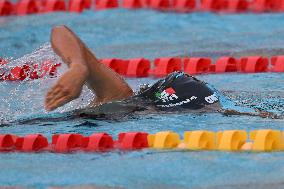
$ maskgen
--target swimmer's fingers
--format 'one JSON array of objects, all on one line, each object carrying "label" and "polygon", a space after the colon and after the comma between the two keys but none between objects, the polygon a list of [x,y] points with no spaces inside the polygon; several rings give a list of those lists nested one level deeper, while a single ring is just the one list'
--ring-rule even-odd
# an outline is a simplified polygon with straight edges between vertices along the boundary
[{"label": "swimmer's fingers", "polygon": [[49,111],[51,111],[57,108],[58,107],[63,105],[71,101],[69,97],[67,96],[62,96],[62,97],[58,99],[52,103],[47,106],[49,107],[47,107]]},{"label": "swimmer's fingers", "polygon": [[59,93],[61,89],[61,87],[57,85],[53,87],[48,91],[48,93],[46,94],[46,98],[45,101],[47,102],[51,100],[54,96],[55,95]]},{"label": "swimmer's fingers", "polygon": [[57,93],[51,93],[50,96],[51,97],[47,97],[46,102],[46,109],[50,111],[51,107],[55,107],[54,106],[58,107],[61,105],[56,105],[56,104],[58,100],[63,98],[70,99],[72,99],[69,96],[69,92],[63,88],[60,87]]},{"label": "swimmer's fingers", "polygon": [[49,89],[48,94],[47,92],[47,96],[50,95],[57,93],[60,91],[61,87],[60,85],[56,84],[56,85]]},{"label": "swimmer's fingers", "polygon": [[53,103],[53,101],[57,100],[57,99],[62,97],[63,96],[69,95],[68,94],[64,88],[59,88],[55,94],[55,92],[51,94],[49,98],[48,99],[49,103]]},{"label": "swimmer's fingers", "polygon": [[48,106],[56,100],[56,99],[61,97],[62,96],[61,91],[62,90],[60,86],[56,85],[55,87],[51,88],[47,94],[45,100],[45,105],[47,110],[48,108]]}]

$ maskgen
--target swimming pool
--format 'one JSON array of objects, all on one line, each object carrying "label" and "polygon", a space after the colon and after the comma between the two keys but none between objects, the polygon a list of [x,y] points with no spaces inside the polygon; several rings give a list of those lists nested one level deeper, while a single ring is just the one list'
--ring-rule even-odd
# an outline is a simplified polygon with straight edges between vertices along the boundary
[{"label": "swimming pool", "polygon": [[[267,55],[284,54],[282,45],[284,40],[283,30],[284,14],[268,14],[218,15],[206,13],[180,14],[155,12],[150,10],[129,11],[121,9],[97,12],[87,11],[80,15],[63,13],[29,16],[23,18],[11,17],[0,17],[0,39],[0,57],[4,56],[17,58],[27,55],[11,64],[20,64],[28,58],[39,62],[43,59],[55,57],[46,43],[49,39],[50,27],[59,24],[66,24],[77,32],[98,57],[115,57],[124,58],[143,57],[151,59],[164,56],[208,56],[214,58],[224,55],[232,55],[236,56],[260,54]],[[19,186],[39,188],[45,188],[49,186],[74,186],[87,185],[132,188],[262,188],[282,188],[284,153],[238,153],[216,152],[175,152],[143,150],[134,152],[86,153],[63,154],[45,153],[32,154],[18,153],[0,154],[0,186]],[[249,130],[265,128],[282,129],[284,120],[244,116],[226,116],[214,113],[206,114],[193,114],[149,115],[132,119],[122,119],[118,121],[110,121],[83,119],[79,119],[55,121],[43,120],[17,124],[17,120],[50,116],[44,111],[43,104],[44,95],[50,86],[54,84],[56,77],[43,80],[38,80],[22,83],[0,83],[0,114],[1,126],[0,133],[11,133],[21,135],[32,133],[42,133],[50,138],[53,133],[79,133],[88,135],[94,132],[107,132],[115,136],[122,131],[143,131],[152,133],[164,130],[172,130],[180,134],[187,130],[205,129],[215,131],[227,129],[242,129]],[[247,74],[202,75],[197,77],[213,85],[238,104],[250,107],[258,107],[284,115],[284,97],[283,74],[267,73],[259,74]],[[86,105],[93,95],[85,88],[82,96],[77,100],[53,112],[51,116],[56,117],[61,116],[61,113]],[[142,79],[126,79],[134,89],[141,83],[153,83],[156,79],[150,78]],[[67,68],[61,67],[60,74]]]}]

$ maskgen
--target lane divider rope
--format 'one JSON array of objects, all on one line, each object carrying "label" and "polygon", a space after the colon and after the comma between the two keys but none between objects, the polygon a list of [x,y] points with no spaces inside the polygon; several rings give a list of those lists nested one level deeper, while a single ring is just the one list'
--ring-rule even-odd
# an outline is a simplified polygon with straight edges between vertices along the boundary
[{"label": "lane divider rope", "polygon": [[81,13],[86,9],[90,9],[94,6],[94,10],[101,10],[117,8],[121,7],[128,9],[134,9],[149,8],[162,11],[181,12],[207,11],[212,12],[233,13],[252,12],[256,13],[267,12],[284,12],[284,0],[252,0],[254,1],[246,0],[122,0],[121,6],[118,0],[69,0],[67,3],[63,0],[19,0],[15,3],[9,0],[0,0],[0,16],[6,16],[13,15],[22,16],[32,14],[36,14],[53,12],[58,11],[68,11],[77,13]]},{"label": "lane divider rope", "polygon": [[0,81],[24,81],[37,79],[49,77],[55,77],[58,75],[57,72],[58,67],[61,66],[61,63],[56,63],[50,60],[45,61],[40,64],[32,63],[26,63],[21,66],[17,66],[9,67],[8,62],[4,60],[3,60],[1,65],[1,58],[0,61]]},{"label": "lane divider rope", "polygon": [[[242,57],[238,59],[233,57],[220,57],[214,63],[210,58],[202,57],[189,57],[184,58],[174,57],[165,57],[157,58],[151,63],[150,59],[140,58],[135,58],[126,60],[115,58],[106,58],[100,60],[103,64],[112,69],[122,76],[135,78],[152,76],[158,78],[163,77],[175,71],[183,71],[191,75],[204,74],[238,73],[256,73],[273,72],[284,73],[284,55],[280,55],[269,58],[261,56],[252,56]],[[8,61],[2,60],[0,58],[0,81],[17,81],[30,80],[49,77],[56,77],[58,67],[62,64],[49,60],[47,60],[40,64],[35,64],[27,63],[22,66],[10,67]]]},{"label": "lane divider rope", "polygon": [[88,152],[103,152],[113,150],[126,150],[126,151],[146,149],[146,148],[160,150],[170,150],[181,149],[185,150],[228,151],[238,152],[243,150],[242,146],[248,142],[252,143],[249,151],[258,152],[284,151],[284,132],[279,130],[265,129],[260,130],[254,130],[248,133],[244,130],[228,130],[215,132],[204,130],[188,131],[184,132],[183,140],[177,133],[170,131],[163,131],[153,134],[149,134],[145,132],[130,132],[120,133],[117,140],[114,140],[112,136],[106,133],[94,133],[90,136],[86,136],[79,134],[53,134],[51,143],[49,143],[47,138],[41,134],[30,134],[22,137],[11,134],[0,134],[0,152],[48,152],[63,153],[83,151]]}]

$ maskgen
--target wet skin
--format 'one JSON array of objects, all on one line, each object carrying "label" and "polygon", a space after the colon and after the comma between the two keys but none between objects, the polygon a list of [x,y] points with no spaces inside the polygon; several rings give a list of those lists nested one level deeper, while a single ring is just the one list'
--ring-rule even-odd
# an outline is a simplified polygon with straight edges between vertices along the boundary
[{"label": "wet skin", "polygon": [[79,97],[82,91],[82,88],[85,83],[96,95],[92,105],[97,105],[112,101],[125,99],[133,95],[133,91],[132,90],[122,77],[98,61],[95,56],[86,46],[70,29],[65,26],[58,26],[53,28],[51,34],[51,44],[53,49],[58,56],[60,56],[63,62],[67,64],[69,68],[60,78],[57,82],[48,92],[46,96],[45,103],[46,110],[51,111]]}]

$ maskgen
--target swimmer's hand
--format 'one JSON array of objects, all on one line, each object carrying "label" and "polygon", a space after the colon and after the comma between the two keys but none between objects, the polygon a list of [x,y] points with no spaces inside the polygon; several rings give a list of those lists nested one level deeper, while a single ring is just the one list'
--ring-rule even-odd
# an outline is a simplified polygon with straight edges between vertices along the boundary
[{"label": "swimmer's hand", "polygon": [[235,110],[231,110],[228,109],[220,111],[222,113],[227,116],[232,115],[241,115],[256,116],[264,118],[279,119],[283,119],[283,116],[280,116],[271,112],[269,112],[261,110],[256,109],[257,112],[256,113],[246,112],[239,112]]},{"label": "swimmer's hand", "polygon": [[72,63],[68,71],[65,72],[53,87],[49,90],[46,96],[45,103],[45,107],[47,111],[51,111],[71,101],[76,98],[78,98],[81,92],[83,86],[88,76],[88,71],[86,66],[79,64]]}]

